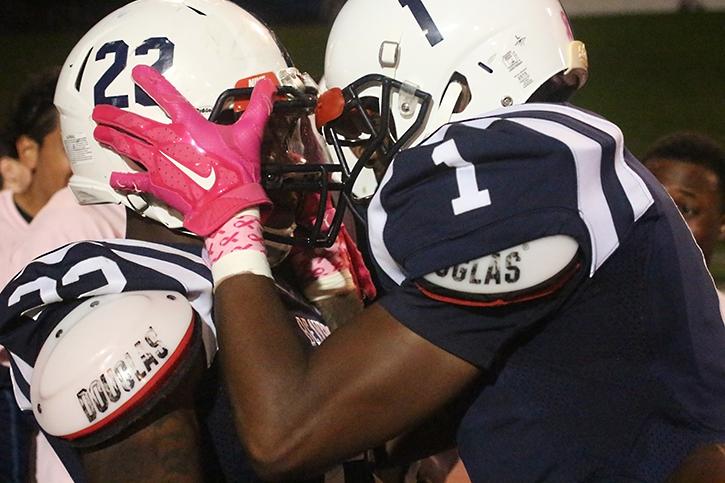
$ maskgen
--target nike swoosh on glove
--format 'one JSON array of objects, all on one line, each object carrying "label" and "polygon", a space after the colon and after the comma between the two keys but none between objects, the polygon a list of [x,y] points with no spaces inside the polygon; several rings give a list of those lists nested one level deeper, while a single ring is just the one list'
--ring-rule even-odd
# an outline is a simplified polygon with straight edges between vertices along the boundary
[{"label": "nike swoosh on glove", "polygon": [[132,70],[133,80],[162,108],[171,120],[169,125],[108,105],[99,105],[94,108],[92,117],[98,125],[93,134],[97,141],[143,166],[147,171],[131,173],[113,172],[109,185],[122,192],[147,192],[182,213],[184,227],[200,236],[208,236],[239,212],[247,208],[271,203],[261,184],[261,145],[265,126],[272,110],[272,97],[277,88],[267,79],[260,80],[256,85],[244,115],[233,125],[219,125],[206,120],[157,70],[141,64]]}]

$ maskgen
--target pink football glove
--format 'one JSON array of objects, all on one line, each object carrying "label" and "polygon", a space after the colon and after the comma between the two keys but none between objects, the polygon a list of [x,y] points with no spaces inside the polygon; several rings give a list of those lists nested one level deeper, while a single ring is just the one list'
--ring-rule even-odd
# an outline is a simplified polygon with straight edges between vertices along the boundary
[{"label": "pink football glove", "polygon": [[201,236],[207,236],[245,208],[270,203],[261,183],[261,144],[266,123],[272,110],[272,96],[277,89],[269,79],[258,81],[244,115],[233,126],[217,125],[205,119],[163,76],[151,67],[142,65],[134,68],[132,74],[136,83],[153,98],[171,119],[171,124],[164,124],[109,105],[97,105],[93,111],[93,118],[98,124],[93,135],[97,141],[142,165],[147,171],[135,173],[113,173],[109,182],[113,188],[128,192],[147,192],[181,212],[184,217],[183,226]]}]

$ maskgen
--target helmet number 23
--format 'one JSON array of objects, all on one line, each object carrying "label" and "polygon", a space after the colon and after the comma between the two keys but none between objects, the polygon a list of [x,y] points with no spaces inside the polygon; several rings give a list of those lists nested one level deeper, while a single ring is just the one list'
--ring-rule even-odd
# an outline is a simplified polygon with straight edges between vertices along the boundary
[{"label": "helmet number 23", "polygon": [[475,165],[463,159],[460,154],[454,140],[451,139],[435,148],[432,154],[433,162],[437,165],[443,164],[455,170],[459,196],[451,201],[454,214],[458,215],[489,206],[492,204],[489,189],[479,189],[476,173]]},{"label": "helmet number 23", "polygon": [[431,46],[434,46],[443,40],[443,37],[427,9],[421,0],[398,0],[402,8],[407,6],[422,30],[425,34],[427,39]]},{"label": "helmet number 23", "polygon": [[[119,95],[111,96],[107,95],[107,90],[110,85],[121,73],[127,67],[129,47],[123,40],[116,40],[104,44],[96,53],[95,60],[100,61],[113,54],[113,62],[99,79],[94,87],[94,105],[107,104],[122,108],[129,108],[129,95]],[[134,50],[134,56],[140,56],[147,55],[150,51],[155,50],[159,52],[159,57],[151,67],[162,73],[173,65],[174,45],[167,37],[153,37],[147,39]],[[135,85],[135,103],[145,106],[151,106],[155,104],[151,98],[139,87]]]}]

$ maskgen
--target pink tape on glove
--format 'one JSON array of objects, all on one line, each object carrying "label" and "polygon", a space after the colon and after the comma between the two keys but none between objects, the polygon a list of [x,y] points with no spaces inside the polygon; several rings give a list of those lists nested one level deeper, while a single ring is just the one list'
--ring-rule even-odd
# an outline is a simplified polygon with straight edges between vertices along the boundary
[{"label": "pink tape on glove", "polygon": [[291,256],[291,264],[296,275],[303,288],[304,293],[308,300],[315,302],[337,295],[354,292],[357,288],[351,273],[351,268],[345,247],[339,243],[339,238],[330,248],[317,248],[298,251]]},{"label": "pink tape on glove", "polygon": [[248,207],[268,204],[269,200],[261,185],[261,145],[264,129],[272,109],[272,96],[277,89],[268,78],[257,82],[245,114],[233,126],[217,125],[207,120],[156,70],[147,66],[138,66],[133,69],[133,78],[159,105],[171,119],[171,124],[164,124],[109,105],[99,105],[94,108],[93,119],[99,124],[93,133],[96,140],[142,165],[147,171],[131,173],[113,173],[110,183],[113,188],[128,192],[147,192],[184,214],[184,226],[198,235],[207,236],[239,212]]},{"label": "pink tape on glove", "polygon": [[[343,225],[335,241],[330,248],[316,248],[297,251],[291,258],[291,263],[296,275],[302,284],[305,295],[312,301],[317,301],[335,295],[357,291],[360,297],[373,300],[377,294],[369,272],[356,245]],[[306,196],[303,212],[308,216],[308,220],[300,219],[300,223],[314,224],[318,205],[320,201],[319,193]],[[328,229],[335,211],[328,197],[323,223],[323,229]]]},{"label": "pink tape on glove", "polygon": [[372,279],[371,275],[357,246],[356,242],[353,240],[345,226],[343,224],[338,235],[338,240],[346,247],[350,262],[351,268],[351,272],[354,278],[355,284],[364,299],[371,301],[375,299],[377,295],[377,291]]}]

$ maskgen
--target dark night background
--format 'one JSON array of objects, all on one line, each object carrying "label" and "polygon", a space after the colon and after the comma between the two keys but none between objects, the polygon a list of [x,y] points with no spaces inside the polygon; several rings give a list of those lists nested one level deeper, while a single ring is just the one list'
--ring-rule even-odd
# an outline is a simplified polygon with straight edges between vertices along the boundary
[{"label": "dark night background", "polygon": [[[102,17],[128,2],[124,0],[64,0],[60,1],[44,0],[0,0],[0,27],[4,32],[23,31],[43,31],[47,30],[64,31],[82,29],[86,30]],[[235,3],[253,12],[268,23],[294,21],[298,22],[323,21],[332,14],[330,13],[340,1],[336,0],[270,0],[264,1],[256,0],[236,0]]]},{"label": "dark night background", "polygon": [[[601,16],[571,18],[575,35],[586,43],[590,56],[590,80],[585,89],[576,95],[573,102],[603,115],[622,127],[632,151],[639,155],[658,137],[673,130],[690,129],[701,130],[725,143],[723,116],[725,109],[725,64],[717,53],[725,42],[725,10],[707,12]],[[129,0],[0,0],[0,125],[11,106],[14,95],[27,77],[45,66],[62,63],[73,46],[90,27],[110,12],[125,4]],[[331,21],[344,0],[233,0],[238,4],[254,13],[271,27],[289,50],[297,66],[318,78],[322,75],[324,51]]]}]

